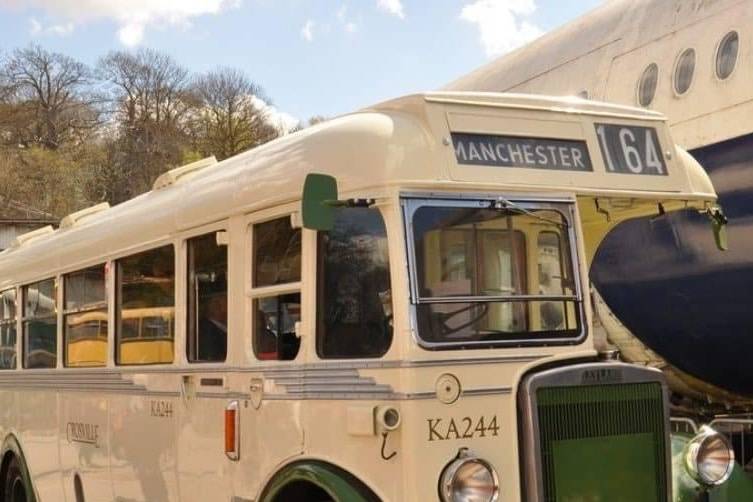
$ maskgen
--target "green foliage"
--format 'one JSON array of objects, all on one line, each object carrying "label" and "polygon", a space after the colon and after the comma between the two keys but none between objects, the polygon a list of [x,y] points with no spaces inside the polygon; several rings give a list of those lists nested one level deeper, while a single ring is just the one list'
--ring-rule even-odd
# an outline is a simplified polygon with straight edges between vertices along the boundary
[{"label": "green foliage", "polygon": [[0,61],[0,211],[4,202],[16,201],[56,217],[104,201],[116,204],[149,190],[157,177],[169,169],[212,155],[221,160],[267,142],[283,133],[269,118],[266,105],[270,103],[261,89],[239,70],[226,69],[195,76],[169,56],[150,50],[112,52],[101,59],[93,69],[67,56],[33,45],[11,52]]}]

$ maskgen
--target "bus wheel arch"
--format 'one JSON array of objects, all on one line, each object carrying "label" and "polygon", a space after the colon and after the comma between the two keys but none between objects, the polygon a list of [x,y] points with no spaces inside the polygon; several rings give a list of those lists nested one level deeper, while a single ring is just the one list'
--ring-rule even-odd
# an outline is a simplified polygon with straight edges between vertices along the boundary
[{"label": "bus wheel arch", "polygon": [[15,473],[19,480],[23,484],[22,488],[27,502],[36,502],[37,498],[33,486],[24,455],[19,442],[13,434],[7,436],[0,450],[0,502],[4,502],[14,500],[5,493],[7,477],[11,468]]},{"label": "bus wheel arch", "polygon": [[[318,460],[300,460],[287,465],[277,472],[267,484],[259,498],[259,502],[283,502],[287,500],[299,500],[303,502],[320,502],[323,495],[327,495],[333,502],[379,502],[380,498],[360,480],[348,472],[332,464]],[[299,495],[303,493],[309,494],[313,498],[301,499],[300,497],[290,498],[291,495]]]}]

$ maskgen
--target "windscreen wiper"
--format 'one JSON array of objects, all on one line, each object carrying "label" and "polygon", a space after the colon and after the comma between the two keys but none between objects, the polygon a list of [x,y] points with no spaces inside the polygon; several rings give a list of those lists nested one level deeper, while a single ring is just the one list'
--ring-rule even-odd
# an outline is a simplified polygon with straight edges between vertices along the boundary
[{"label": "windscreen wiper", "polygon": [[520,206],[509,200],[502,197],[497,197],[497,199],[490,204],[489,209],[499,211],[504,211],[504,210],[517,212],[519,214],[523,214],[547,223],[562,227],[568,229],[570,224],[567,221],[563,222],[552,219],[539,215],[534,212]]}]

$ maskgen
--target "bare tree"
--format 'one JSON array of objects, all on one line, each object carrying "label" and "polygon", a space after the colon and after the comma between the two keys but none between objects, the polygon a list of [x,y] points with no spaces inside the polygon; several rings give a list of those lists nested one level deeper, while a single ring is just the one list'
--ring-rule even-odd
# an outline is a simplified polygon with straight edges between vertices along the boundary
[{"label": "bare tree", "polygon": [[325,122],[329,120],[329,118],[323,115],[315,115],[308,119],[308,127],[312,126]]},{"label": "bare tree", "polygon": [[266,142],[279,136],[281,132],[271,122],[264,105],[269,103],[269,99],[265,97],[263,90],[238,69],[223,68],[202,75],[196,78],[193,86],[196,95],[200,100],[200,107],[196,113],[196,133],[198,137],[198,148],[203,155],[214,155],[221,160],[237,154]]},{"label": "bare tree", "polygon": [[110,115],[117,130],[118,139],[111,157],[117,168],[114,172],[119,173],[119,182],[128,186],[111,187],[118,196],[115,202],[147,190],[158,175],[167,170],[180,164],[190,144],[189,120],[197,102],[191,90],[189,72],[169,56],[150,50],[142,50],[136,53],[122,52],[112,52],[100,61],[98,67],[101,78],[109,83]]},{"label": "bare tree", "polygon": [[0,63],[0,101],[4,105],[0,114],[0,125],[5,131],[5,136],[13,142],[26,146],[40,145],[48,149],[56,149],[68,141],[83,141],[98,125],[99,115],[96,105],[96,99],[90,91],[94,76],[87,66],[65,55],[47,51],[35,45],[23,49],[16,49]]}]

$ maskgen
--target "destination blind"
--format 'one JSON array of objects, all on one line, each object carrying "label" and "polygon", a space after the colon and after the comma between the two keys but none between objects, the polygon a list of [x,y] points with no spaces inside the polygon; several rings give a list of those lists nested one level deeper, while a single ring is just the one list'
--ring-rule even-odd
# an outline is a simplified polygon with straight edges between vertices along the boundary
[{"label": "destination blind", "polygon": [[538,138],[461,133],[451,133],[457,163],[467,165],[492,166],[510,168],[524,168],[589,172],[593,170],[589,153],[585,141],[565,140]]}]

